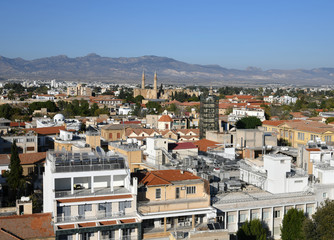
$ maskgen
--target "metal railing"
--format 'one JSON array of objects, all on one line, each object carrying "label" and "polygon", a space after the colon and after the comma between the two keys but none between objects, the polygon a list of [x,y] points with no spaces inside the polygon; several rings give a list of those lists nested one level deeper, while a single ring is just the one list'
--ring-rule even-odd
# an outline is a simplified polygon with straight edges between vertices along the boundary
[{"label": "metal railing", "polygon": [[93,193],[90,188],[77,190],[74,190],[73,193],[69,190],[67,191],[54,191],[55,193],[55,198],[59,198],[71,196],[92,196],[110,194],[122,194],[131,193],[131,191],[130,190],[123,187],[114,187],[113,191],[112,192],[110,187],[107,187],[103,188],[95,188]]},{"label": "metal railing", "polygon": [[106,164],[87,165],[71,165],[55,166],[55,172],[73,172],[92,171],[111,170],[123,169],[125,168],[125,164],[121,162],[120,163]]},{"label": "metal railing", "polygon": [[125,216],[125,212],[123,211],[118,211],[120,212],[104,213],[97,214],[94,216],[87,216],[83,215],[73,216],[57,216],[57,222],[71,222],[83,220],[97,220],[113,218],[117,218]]}]

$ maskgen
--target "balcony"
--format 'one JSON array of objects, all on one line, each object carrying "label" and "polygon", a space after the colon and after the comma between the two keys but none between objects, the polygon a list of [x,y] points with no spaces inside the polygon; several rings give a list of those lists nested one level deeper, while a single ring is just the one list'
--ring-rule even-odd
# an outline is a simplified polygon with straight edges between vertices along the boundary
[{"label": "balcony", "polygon": [[67,191],[54,191],[55,193],[55,198],[73,197],[84,196],[94,196],[103,195],[122,194],[131,194],[131,191],[127,189],[124,187],[114,187],[112,192],[110,187],[106,187],[102,188],[98,187],[100,188],[94,188],[94,193],[93,191],[92,193],[90,188],[86,189],[74,190],[73,193],[69,190]]},{"label": "balcony", "polygon": [[127,217],[131,217],[135,218],[136,217],[136,213],[134,212],[126,215],[124,211],[117,211],[119,212],[105,213],[100,213],[93,216],[77,215],[79,216],[57,216],[57,223],[65,223],[74,222],[98,220],[111,219],[115,219]]}]

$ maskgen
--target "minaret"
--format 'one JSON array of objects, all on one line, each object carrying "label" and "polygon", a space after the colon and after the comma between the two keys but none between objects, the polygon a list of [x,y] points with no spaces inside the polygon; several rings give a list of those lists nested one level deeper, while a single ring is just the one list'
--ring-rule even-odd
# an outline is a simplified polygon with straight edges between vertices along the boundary
[{"label": "minaret", "polygon": [[142,87],[140,88],[145,89],[145,73],[143,69],[142,78]]},{"label": "minaret", "polygon": [[157,90],[157,74],[155,70],[154,79],[154,84],[153,89],[156,90]]},{"label": "minaret", "polygon": [[212,86],[210,86],[209,93],[209,95],[213,95],[213,90]]}]

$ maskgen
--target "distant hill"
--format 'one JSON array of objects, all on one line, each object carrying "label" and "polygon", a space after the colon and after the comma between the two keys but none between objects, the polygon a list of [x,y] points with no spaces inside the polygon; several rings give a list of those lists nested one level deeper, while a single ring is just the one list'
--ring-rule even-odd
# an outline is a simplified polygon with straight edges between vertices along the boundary
[{"label": "distant hill", "polygon": [[278,83],[300,85],[313,85],[311,86],[330,84],[334,84],[334,68],[319,68],[308,70],[299,69],[293,70],[270,70],[264,71],[258,68],[250,67],[245,70],[230,69],[224,68],[218,65],[206,65],[190,64],[165,57],[151,56],[134,57],[126,58],[125,57],[117,58],[102,57],[94,53],[83,57],[70,58],[64,55],[42,58],[28,61],[21,58],[16,58],[12,59],[0,56],[0,78],[9,79],[9,78],[26,79],[49,79],[68,80],[91,81],[99,81],[140,83],[142,71],[145,70],[147,83],[152,83],[154,70],[158,72],[158,82],[191,85],[189,84],[216,85],[230,84],[237,85],[257,85]]}]

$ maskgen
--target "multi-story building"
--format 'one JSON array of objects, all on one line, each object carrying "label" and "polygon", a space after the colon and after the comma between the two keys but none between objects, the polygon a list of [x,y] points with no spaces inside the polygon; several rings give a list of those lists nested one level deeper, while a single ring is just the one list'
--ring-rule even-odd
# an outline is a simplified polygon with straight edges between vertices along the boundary
[{"label": "multi-story building", "polygon": [[248,117],[251,116],[259,118],[262,121],[266,120],[265,119],[265,113],[263,109],[259,109],[241,108],[233,108],[233,110],[231,114],[229,114],[228,119],[229,122],[235,122],[239,120],[244,117]]},{"label": "multi-story building", "polygon": [[219,104],[217,97],[213,95],[209,95],[201,98],[200,109],[200,119],[199,123],[200,133],[200,138],[205,138],[206,136],[206,131],[218,131],[219,129],[218,123],[219,121],[219,111],[218,102]]},{"label": "multi-story building", "polygon": [[26,133],[28,134],[20,135],[12,135],[0,136],[0,153],[10,153],[11,151],[11,146],[14,140],[16,144],[20,153],[33,153],[38,152],[38,138],[36,134],[32,133]]},{"label": "multi-story building", "polygon": [[56,234],[56,239],[141,239],[141,224],[136,212],[137,206],[137,179],[135,178],[131,181],[126,159],[113,154],[99,154],[90,152],[76,153],[61,151],[48,152],[45,167],[43,190],[44,204],[44,212],[51,212],[53,217]]},{"label": "multi-story building", "polygon": [[283,140],[290,143],[292,147],[297,147],[307,145],[308,142],[313,140],[320,139],[320,141],[326,142],[328,143],[334,141],[334,128],[332,125],[328,125],[324,123],[312,121],[302,120],[295,120],[291,121],[265,121],[263,125],[268,132],[271,129],[277,131],[278,135],[277,134],[278,139]]},{"label": "multi-story building", "polygon": [[201,226],[205,226],[208,222],[216,217],[216,210],[210,206],[210,192],[209,183],[201,178],[187,171],[177,170],[160,170],[156,171],[146,172],[144,176],[139,183],[138,202],[138,209],[140,217],[143,221],[143,232],[148,233],[153,230],[162,232],[173,231],[181,229],[187,230],[196,229]]}]

